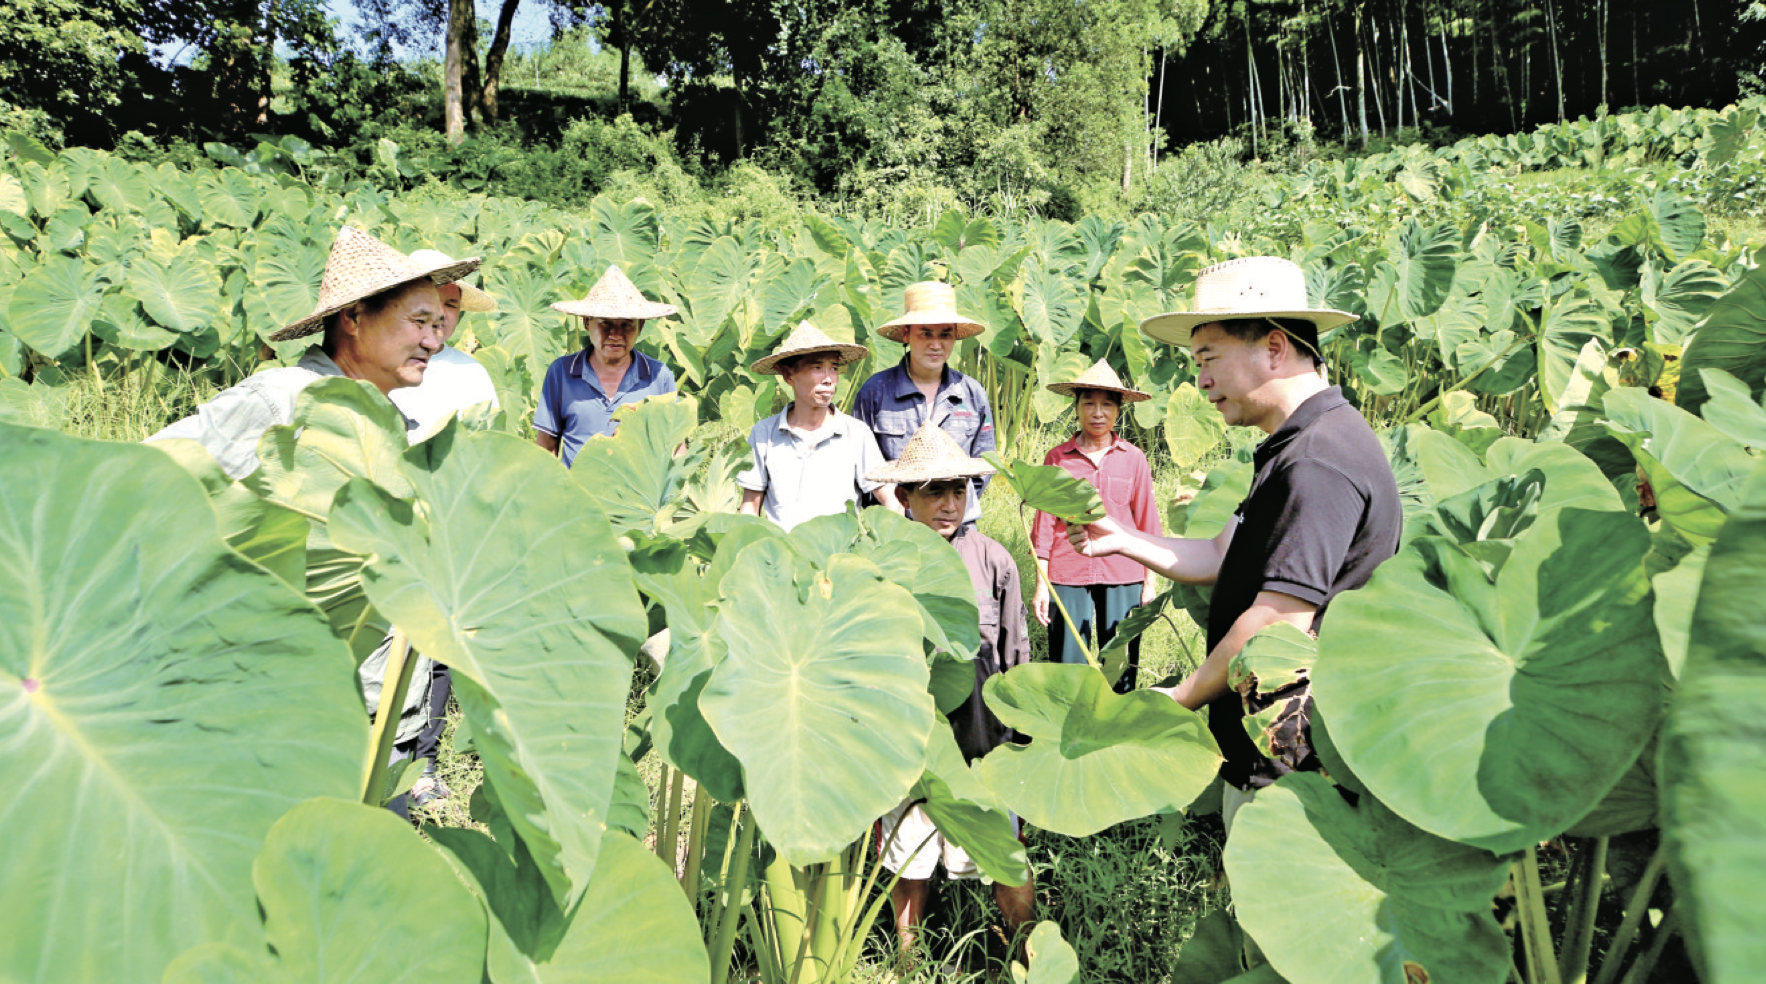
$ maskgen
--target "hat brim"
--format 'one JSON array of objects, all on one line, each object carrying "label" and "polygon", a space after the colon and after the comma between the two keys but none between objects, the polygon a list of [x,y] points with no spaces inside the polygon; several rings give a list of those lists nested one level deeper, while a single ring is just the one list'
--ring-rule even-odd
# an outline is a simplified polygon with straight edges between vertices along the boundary
[{"label": "hat brim", "polygon": [[1246,311],[1180,312],[1164,313],[1144,320],[1141,324],[1142,333],[1158,341],[1185,347],[1190,346],[1193,330],[1203,325],[1220,321],[1270,318],[1303,320],[1314,324],[1320,333],[1359,320],[1356,315],[1333,309],[1310,309],[1304,310],[1270,311],[1266,310]]},{"label": "hat brim", "polygon": [[812,353],[827,352],[835,354],[841,367],[860,361],[868,354],[868,349],[864,346],[848,343],[835,343],[831,345],[822,345],[783,351],[761,358],[751,365],[751,371],[757,374],[782,375],[777,365],[780,361]]},{"label": "hat brim", "polygon": [[954,325],[956,329],[955,338],[959,340],[976,336],[986,331],[986,325],[950,312],[941,312],[934,315],[919,313],[908,314],[880,325],[877,330],[878,334],[896,343],[904,343],[905,328],[923,325]]},{"label": "hat brim", "polygon": [[588,318],[592,317],[628,320],[648,320],[677,315],[677,308],[668,304],[653,302],[634,302],[625,307],[602,306],[584,299],[553,303],[550,307],[554,310],[570,315]]},{"label": "hat brim", "polygon": [[288,341],[314,334],[322,330],[325,318],[367,298],[425,278],[437,286],[455,282],[479,268],[482,261],[481,257],[473,257],[407,273],[402,272],[399,278],[385,283],[371,284],[358,290],[355,296],[315,312],[307,317],[284,327],[267,337],[270,342]]},{"label": "hat brim", "polygon": [[490,313],[498,310],[498,304],[494,297],[483,290],[461,280],[456,282],[461,290],[461,311],[471,313]]},{"label": "hat brim", "polygon": [[900,468],[899,459],[872,470],[864,475],[865,481],[886,483],[896,485],[912,485],[938,481],[981,478],[996,473],[994,467],[978,459],[975,465],[943,465],[936,463],[929,463],[910,468]]},{"label": "hat brim", "polygon": [[1139,402],[1151,399],[1151,394],[1125,387],[1119,387],[1080,382],[1049,383],[1045,388],[1050,391],[1068,397],[1074,397],[1079,390],[1096,390],[1120,393],[1125,402]]}]

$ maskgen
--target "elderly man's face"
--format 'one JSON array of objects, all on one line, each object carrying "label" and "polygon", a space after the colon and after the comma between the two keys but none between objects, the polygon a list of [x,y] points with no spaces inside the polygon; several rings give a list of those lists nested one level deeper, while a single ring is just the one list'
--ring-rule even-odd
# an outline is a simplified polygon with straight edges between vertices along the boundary
[{"label": "elderly man's face", "polygon": [[370,382],[383,392],[420,385],[430,359],[443,346],[443,305],[436,287],[425,280],[403,288],[378,311],[370,312],[362,305],[345,314],[336,343],[335,361],[347,375]]},{"label": "elderly man's face", "polygon": [[462,289],[458,283],[450,283],[437,288],[442,308],[443,323],[442,340],[444,344],[451,342],[462,313]]},{"label": "elderly man's face", "polygon": [[832,405],[840,379],[840,361],[836,355],[822,353],[814,353],[798,358],[793,365],[781,367],[781,373],[787,385],[791,387],[796,405],[803,407],[825,408]]},{"label": "elderly man's face", "polygon": [[609,364],[621,364],[629,358],[636,339],[643,326],[643,320],[598,318],[585,319],[590,342],[600,360]]},{"label": "elderly man's face", "polygon": [[964,479],[948,479],[913,485],[898,486],[903,504],[913,519],[931,528],[947,539],[951,538],[960,527],[965,513],[969,482]]}]

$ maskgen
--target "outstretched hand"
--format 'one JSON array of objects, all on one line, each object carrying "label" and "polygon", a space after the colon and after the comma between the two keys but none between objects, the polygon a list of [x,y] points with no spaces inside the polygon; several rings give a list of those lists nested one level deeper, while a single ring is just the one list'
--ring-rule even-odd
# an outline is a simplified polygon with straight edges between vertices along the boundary
[{"label": "outstretched hand", "polygon": [[1108,556],[1121,552],[1130,538],[1113,519],[1107,517],[1087,526],[1069,525],[1066,533],[1073,550],[1082,556],[1094,558]]}]

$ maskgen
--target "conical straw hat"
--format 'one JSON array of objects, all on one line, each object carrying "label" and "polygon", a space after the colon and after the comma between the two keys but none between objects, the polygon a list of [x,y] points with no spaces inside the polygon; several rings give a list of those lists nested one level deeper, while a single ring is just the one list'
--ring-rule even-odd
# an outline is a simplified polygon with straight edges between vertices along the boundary
[{"label": "conical straw hat", "polygon": [[1338,310],[1310,308],[1304,273],[1298,265],[1278,257],[1260,256],[1231,260],[1205,268],[1196,276],[1193,311],[1162,313],[1142,322],[1142,332],[1157,340],[1188,347],[1194,328],[1213,322],[1238,319],[1273,318],[1304,320],[1313,323],[1320,332],[1357,320],[1355,315]]},{"label": "conical straw hat", "polygon": [[[455,280],[461,291],[461,311],[472,313],[489,313],[498,310],[498,304],[493,296],[464,280]],[[451,258],[438,251],[430,249],[421,249],[410,253],[411,262],[422,264],[450,264],[454,262]]]},{"label": "conical straw hat", "polygon": [[865,346],[834,341],[813,325],[803,320],[780,345],[774,353],[758,360],[750,367],[754,373],[780,375],[777,365],[780,361],[796,356],[814,352],[828,352],[836,354],[840,367],[863,359],[868,352]]},{"label": "conical straw hat", "polygon": [[878,333],[896,342],[903,342],[906,327],[918,325],[956,325],[956,339],[966,338],[983,333],[987,326],[956,313],[954,289],[949,285],[935,280],[910,284],[904,291],[905,314],[880,326]]},{"label": "conical straw hat", "polygon": [[912,433],[897,459],[872,470],[864,476],[866,481],[900,484],[916,484],[933,481],[976,478],[994,474],[995,468],[984,460],[969,457],[949,434],[929,420]]},{"label": "conical straw hat", "polygon": [[649,301],[616,265],[610,267],[583,299],[553,303],[552,309],[571,315],[612,319],[646,320],[674,315],[678,310],[672,305]]},{"label": "conical straw hat", "polygon": [[1150,394],[1127,387],[1105,360],[1100,360],[1072,381],[1049,384],[1046,389],[1061,395],[1071,397],[1080,389],[1105,390],[1120,393],[1124,402],[1140,402],[1151,398]]},{"label": "conical straw hat", "polygon": [[320,285],[317,309],[307,317],[286,326],[269,336],[270,341],[286,341],[322,331],[324,318],[357,302],[414,280],[426,277],[437,286],[453,282],[478,268],[482,259],[477,257],[456,261],[419,263],[369,234],[345,225],[339,231],[331,249]]}]

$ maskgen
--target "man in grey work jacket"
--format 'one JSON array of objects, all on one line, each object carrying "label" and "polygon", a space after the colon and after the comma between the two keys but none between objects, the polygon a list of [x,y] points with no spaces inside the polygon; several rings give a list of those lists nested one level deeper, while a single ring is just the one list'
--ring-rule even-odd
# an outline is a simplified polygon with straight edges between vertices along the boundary
[{"label": "man in grey work jacket", "polygon": [[[948,284],[934,281],[911,284],[904,291],[907,312],[879,327],[878,334],[905,345],[909,350],[898,365],[873,374],[858,392],[851,415],[869,426],[886,461],[898,459],[912,434],[928,419],[950,435],[967,456],[977,458],[996,449],[994,425],[987,396],[977,381],[947,366],[958,341],[982,333],[985,325],[956,313],[953,289]],[[972,479],[963,523],[970,526],[980,519],[980,499],[991,478]]]},{"label": "man in grey work jacket", "polygon": [[1152,338],[1191,347],[1198,385],[1231,425],[1254,426],[1270,435],[1255,452],[1256,471],[1249,492],[1223,531],[1212,540],[1166,538],[1124,529],[1110,520],[1068,530],[1075,549],[1088,556],[1123,554],[1179,582],[1214,585],[1207,623],[1208,653],[1202,665],[1166,694],[1194,711],[1208,705],[1210,728],[1225,757],[1223,815],[1230,831],[1233,816],[1257,788],[1316,761],[1304,747],[1278,761],[1262,756],[1242,727],[1242,698],[1226,685],[1229,662],[1258,631],[1284,620],[1314,634],[1332,597],[1365,584],[1376,567],[1397,551],[1403,512],[1389,461],[1367,421],[1320,374],[1319,330],[1355,320],[1347,312],[1309,308],[1302,269],[1283,258],[1251,257],[1215,265],[1198,274],[1195,311],[1157,316],[1142,324]]}]

